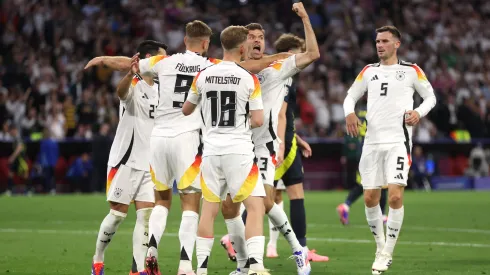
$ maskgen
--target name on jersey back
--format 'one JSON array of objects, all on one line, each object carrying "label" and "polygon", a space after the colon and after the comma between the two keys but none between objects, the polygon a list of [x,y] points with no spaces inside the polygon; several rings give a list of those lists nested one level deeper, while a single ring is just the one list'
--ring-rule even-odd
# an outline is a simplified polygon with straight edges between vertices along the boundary
[{"label": "name on jersey back", "polygon": [[177,70],[184,73],[196,73],[200,71],[201,71],[200,66],[201,65],[186,66],[182,63],[178,63],[175,68]]},{"label": "name on jersey back", "polygon": [[227,77],[219,76],[206,76],[205,81],[205,83],[214,84],[221,84],[225,85],[228,84],[239,85],[241,78],[232,76],[225,76]]}]

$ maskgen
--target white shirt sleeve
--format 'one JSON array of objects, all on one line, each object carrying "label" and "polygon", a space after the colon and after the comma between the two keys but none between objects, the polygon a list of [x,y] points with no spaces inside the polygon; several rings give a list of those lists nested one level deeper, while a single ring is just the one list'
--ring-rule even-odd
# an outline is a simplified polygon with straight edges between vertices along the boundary
[{"label": "white shirt sleeve", "polygon": [[160,55],[156,55],[148,58],[142,59],[139,61],[139,65],[140,73],[143,74],[150,74],[154,77],[158,77],[158,67],[160,67],[162,62],[160,62],[169,56]]},{"label": "white shirt sleeve", "polygon": [[412,66],[415,70],[416,74],[415,72],[413,79],[414,88],[419,95],[423,98],[423,101],[418,108],[414,109],[419,113],[420,117],[426,116],[429,112],[436,104],[436,97],[434,93],[433,88],[431,85],[422,69],[415,64]]},{"label": "white shirt sleeve", "polygon": [[253,82],[250,88],[249,105],[249,109],[252,110],[262,110],[263,108],[263,104],[261,94],[261,88],[260,83],[258,79],[255,75],[252,74]]},{"label": "white shirt sleeve", "polygon": [[195,76],[190,89],[191,92],[188,95],[186,100],[195,105],[198,105],[201,99],[201,92],[198,81],[198,77],[200,76],[200,72]]},{"label": "white shirt sleeve", "polygon": [[296,74],[302,70],[296,67],[296,55],[293,55],[285,59],[281,62],[273,63],[271,66],[277,69],[278,69],[279,73],[278,77],[284,80],[295,75]]},{"label": "white shirt sleeve", "polygon": [[363,77],[363,76],[365,72],[370,66],[368,65],[364,67],[364,68],[359,74],[356,78],[354,82],[348,91],[345,99],[343,104],[344,114],[346,116],[350,114],[355,112],[355,106],[357,102],[364,94],[367,90],[367,82],[365,77]]}]

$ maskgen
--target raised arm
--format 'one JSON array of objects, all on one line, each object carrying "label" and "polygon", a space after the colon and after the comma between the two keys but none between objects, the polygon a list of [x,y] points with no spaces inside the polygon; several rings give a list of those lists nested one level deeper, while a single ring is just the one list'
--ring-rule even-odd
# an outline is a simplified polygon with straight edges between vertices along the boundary
[{"label": "raised arm", "polygon": [[89,61],[85,67],[85,70],[89,68],[94,66],[103,65],[108,67],[114,70],[121,71],[126,71],[130,70],[131,64],[131,58],[123,56],[103,56],[99,57],[96,57]]},{"label": "raised arm", "polygon": [[253,73],[258,73],[269,66],[269,65],[275,61],[287,58],[293,54],[289,53],[279,53],[273,55],[265,56],[259,60],[250,60],[242,61],[240,64],[242,67]]},{"label": "raised arm", "polygon": [[137,68],[138,56],[136,55],[130,59],[130,64],[131,70],[126,74],[124,78],[120,80],[116,89],[117,94],[120,99],[122,100],[126,100],[133,80],[133,76],[137,73],[139,72]]},{"label": "raised arm", "polygon": [[313,29],[308,15],[302,3],[293,3],[293,9],[302,20],[304,26],[305,36],[306,51],[302,53],[296,54],[296,65],[298,69],[303,69],[316,60],[320,58],[320,53],[318,45],[315,34]]}]

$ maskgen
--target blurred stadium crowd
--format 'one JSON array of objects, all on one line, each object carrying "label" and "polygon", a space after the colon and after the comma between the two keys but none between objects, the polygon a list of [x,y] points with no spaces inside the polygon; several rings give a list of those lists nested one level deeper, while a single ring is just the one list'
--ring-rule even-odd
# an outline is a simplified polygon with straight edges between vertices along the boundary
[{"label": "blurred stadium crowd", "polygon": [[[84,66],[92,57],[102,55],[120,55],[131,56],[140,41],[147,38],[163,41],[169,45],[169,54],[183,51],[184,23],[197,18],[206,21],[217,34],[227,25],[260,22],[267,31],[267,52],[272,53],[272,43],[282,32],[302,33],[302,25],[295,16],[290,16],[291,0],[242,0],[238,1],[210,0],[129,1],[125,0],[85,1],[78,0],[52,1],[2,0],[0,12],[1,57],[0,62],[0,121],[4,122],[0,139],[9,140],[8,125],[16,125],[23,137],[35,137],[47,127],[52,137],[59,139],[70,137],[90,138],[106,122],[114,132],[118,121],[118,100],[113,90],[123,74],[101,67],[88,71],[83,71]],[[305,2],[321,47],[322,59],[305,70],[300,77],[297,127],[299,132],[308,137],[342,137],[344,120],[342,102],[352,81],[365,64],[377,62],[374,40],[376,27],[394,23],[403,33],[402,47],[398,54],[405,60],[416,63],[422,67],[435,88],[439,103],[428,119],[423,119],[415,134],[415,141],[430,141],[438,137],[447,137],[453,129],[467,129],[473,137],[490,137],[490,28],[490,1],[473,1],[373,0],[313,0]],[[209,56],[220,57],[219,36],[215,35]]]}]

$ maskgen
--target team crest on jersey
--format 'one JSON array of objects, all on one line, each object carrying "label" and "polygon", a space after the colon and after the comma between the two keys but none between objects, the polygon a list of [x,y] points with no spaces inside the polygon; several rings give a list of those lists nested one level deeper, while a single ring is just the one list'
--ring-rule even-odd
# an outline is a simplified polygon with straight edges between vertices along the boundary
[{"label": "team crest on jersey", "polygon": [[400,81],[403,81],[405,78],[405,72],[403,71],[397,71],[396,74],[396,79]]},{"label": "team crest on jersey", "polygon": [[116,188],[114,192],[114,196],[117,198],[119,198],[121,195],[123,191],[122,189],[118,188]]},{"label": "team crest on jersey", "polygon": [[257,77],[261,85],[265,80],[265,76],[262,74],[257,74]]}]

